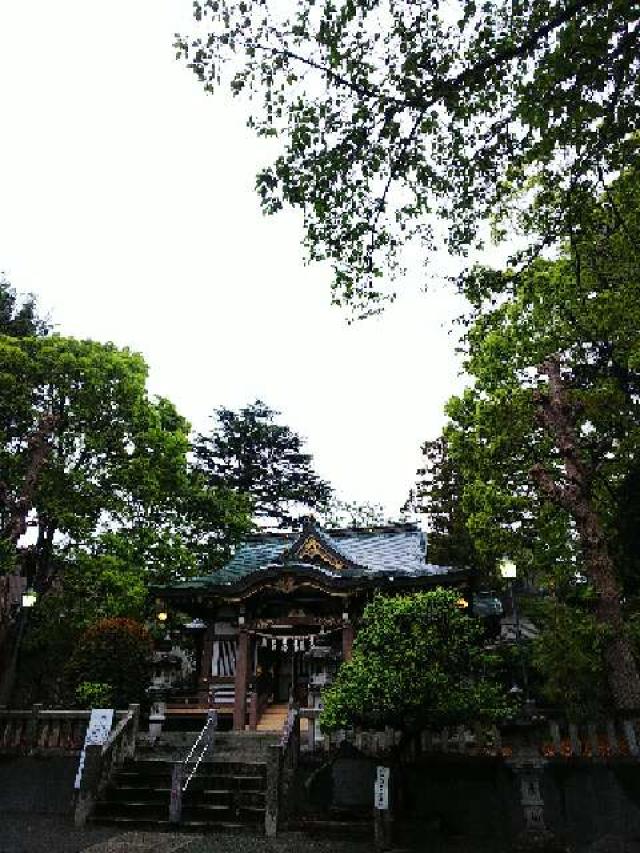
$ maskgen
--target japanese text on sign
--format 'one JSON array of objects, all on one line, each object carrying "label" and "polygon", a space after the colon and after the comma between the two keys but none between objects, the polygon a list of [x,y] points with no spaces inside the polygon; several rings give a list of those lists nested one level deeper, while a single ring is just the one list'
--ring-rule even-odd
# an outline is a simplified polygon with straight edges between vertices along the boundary
[{"label": "japanese text on sign", "polygon": [[389,781],[390,769],[387,767],[377,766],[376,778],[374,786],[374,808],[381,810],[387,810],[389,807]]}]

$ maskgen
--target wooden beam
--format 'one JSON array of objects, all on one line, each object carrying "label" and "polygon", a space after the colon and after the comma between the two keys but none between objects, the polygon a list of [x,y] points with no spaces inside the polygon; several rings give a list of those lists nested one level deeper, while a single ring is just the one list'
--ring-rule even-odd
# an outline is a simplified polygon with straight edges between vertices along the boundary
[{"label": "wooden beam", "polygon": [[351,660],[354,637],[354,628],[352,622],[347,622],[343,624],[342,636],[343,656],[343,660],[347,661]]},{"label": "wooden beam", "polygon": [[246,716],[246,706],[248,678],[249,635],[246,629],[239,631],[236,663],[233,726],[234,730],[239,731],[244,731]]},{"label": "wooden beam", "polygon": [[209,701],[209,688],[211,681],[211,671],[213,651],[214,635],[214,625],[212,620],[207,626],[203,640],[198,681],[198,695],[200,704],[206,707]]}]

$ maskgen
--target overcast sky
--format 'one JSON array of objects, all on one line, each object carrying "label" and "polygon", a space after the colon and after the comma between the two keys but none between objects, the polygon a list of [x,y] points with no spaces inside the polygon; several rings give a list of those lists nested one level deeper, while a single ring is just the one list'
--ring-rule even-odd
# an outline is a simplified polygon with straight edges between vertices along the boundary
[{"label": "overcast sky", "polygon": [[458,298],[440,288],[423,295],[417,268],[403,284],[403,296],[381,316],[348,326],[346,313],[330,305],[330,270],[304,266],[299,218],[291,212],[267,219],[261,215],[253,188],[255,172],[268,153],[244,126],[243,106],[220,94],[208,97],[171,48],[174,33],[190,24],[191,0],[27,0],[0,0],[0,267],[19,291],[34,291],[61,333],[113,342],[142,352],[150,367],[150,390],[170,398],[198,430],[206,427],[209,414],[218,405],[237,407],[258,397],[283,412],[283,420],[306,437],[320,473],[331,481],[343,499],[381,503],[394,516],[413,483],[420,442],[437,435],[443,422],[442,405],[462,384],[448,324],[462,309]]}]

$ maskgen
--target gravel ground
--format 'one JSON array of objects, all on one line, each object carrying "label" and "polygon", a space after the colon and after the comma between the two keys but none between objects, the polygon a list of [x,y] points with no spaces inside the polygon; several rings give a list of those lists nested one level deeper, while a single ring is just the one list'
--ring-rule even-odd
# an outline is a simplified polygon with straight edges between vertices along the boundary
[{"label": "gravel ground", "polygon": [[317,839],[307,834],[293,833],[285,833],[274,839],[241,835],[237,836],[227,835],[197,839],[184,853],[370,853],[373,849],[373,845],[368,842],[347,842],[331,839]]},{"label": "gravel ground", "polygon": [[92,853],[265,853],[370,853],[372,846],[369,842],[343,842],[339,840],[319,840],[299,833],[286,833],[272,841],[259,836],[225,834],[197,837],[186,835],[138,833],[124,833],[120,830],[106,827],[77,829],[65,818],[40,815],[33,816],[0,814],[0,853]]}]

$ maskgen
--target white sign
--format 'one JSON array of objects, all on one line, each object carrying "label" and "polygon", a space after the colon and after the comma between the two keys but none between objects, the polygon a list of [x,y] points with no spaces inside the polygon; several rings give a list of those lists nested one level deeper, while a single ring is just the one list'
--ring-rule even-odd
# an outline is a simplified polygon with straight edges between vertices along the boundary
[{"label": "white sign", "polygon": [[389,783],[390,769],[387,767],[377,766],[376,779],[374,785],[374,808],[380,810],[388,810],[389,806]]},{"label": "white sign", "polygon": [[86,748],[89,745],[101,745],[105,743],[108,737],[112,727],[114,714],[114,709],[92,709],[83,747],[75,780],[74,789],[79,789],[85,762]]}]

